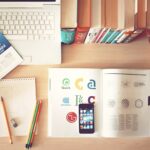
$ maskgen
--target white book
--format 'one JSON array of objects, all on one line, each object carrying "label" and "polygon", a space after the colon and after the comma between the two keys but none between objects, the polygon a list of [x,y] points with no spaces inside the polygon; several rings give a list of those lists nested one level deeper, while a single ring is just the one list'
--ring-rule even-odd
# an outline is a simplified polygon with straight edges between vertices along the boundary
[{"label": "white book", "polygon": [[[150,113],[150,93],[149,95],[150,87],[150,70],[120,69],[86,69],[78,68],[74,69],[66,68],[50,68],[48,80],[49,80],[48,99],[48,136],[55,137],[116,137],[139,136],[150,136],[150,121],[149,117],[145,117]],[[95,102],[94,104],[95,132],[92,134],[83,134],[79,133],[79,104],[84,103],[88,103],[91,98]]]},{"label": "white book", "polygon": [[85,40],[85,44],[90,43],[92,43],[93,40],[99,32],[101,28],[103,23],[102,22],[102,16],[101,18],[102,13],[102,9],[101,6],[102,8],[101,0],[92,0],[91,3],[91,10],[92,8],[91,13],[91,27]]},{"label": "white book", "polygon": [[136,1],[134,0],[118,0],[118,14],[117,12],[118,16],[118,28],[120,29],[133,28],[134,30],[135,20],[135,7]]},{"label": "white book", "polygon": [[90,43],[92,43],[96,36],[97,36],[101,29],[100,27],[91,27],[87,35],[85,42],[85,44]]},{"label": "white book", "polygon": [[61,28],[76,28],[77,26],[77,2],[78,4],[77,0],[61,0]]},{"label": "white book", "polygon": [[1,32],[0,35],[0,79],[2,78],[15,68],[20,64],[21,64],[21,63],[23,60],[19,53],[15,50],[9,42],[2,34]]}]

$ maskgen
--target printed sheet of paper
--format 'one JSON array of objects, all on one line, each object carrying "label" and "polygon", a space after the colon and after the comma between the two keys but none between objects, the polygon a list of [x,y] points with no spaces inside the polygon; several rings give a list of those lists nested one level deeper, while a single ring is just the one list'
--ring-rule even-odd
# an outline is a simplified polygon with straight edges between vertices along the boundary
[{"label": "printed sheet of paper", "polygon": [[[60,69],[49,69],[49,86],[48,113],[48,134],[49,136],[60,137],[83,137],[81,136],[88,137],[94,137],[98,135],[99,127],[99,121],[97,116],[99,115],[99,111],[98,106],[99,108],[100,94],[100,89],[99,85],[100,81],[100,70],[96,69],[64,69],[58,68]],[[92,102],[95,101],[95,122],[96,130],[94,134],[80,134],[79,131],[78,105],[81,103],[87,103],[90,101]]]},{"label": "printed sheet of paper", "polygon": [[123,69],[125,70],[104,70],[103,73],[103,103],[102,108],[103,106],[102,136],[112,137],[125,136],[149,136],[149,117],[148,117],[150,112],[148,104],[148,100],[150,95],[150,74],[149,70],[127,70]]}]

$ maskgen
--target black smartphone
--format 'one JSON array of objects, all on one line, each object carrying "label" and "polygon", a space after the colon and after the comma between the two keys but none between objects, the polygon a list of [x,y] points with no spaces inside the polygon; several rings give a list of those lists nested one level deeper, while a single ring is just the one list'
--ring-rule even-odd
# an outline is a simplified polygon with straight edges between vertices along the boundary
[{"label": "black smartphone", "polygon": [[94,119],[94,104],[79,104],[79,133],[84,134],[88,134],[93,133],[95,132]]}]

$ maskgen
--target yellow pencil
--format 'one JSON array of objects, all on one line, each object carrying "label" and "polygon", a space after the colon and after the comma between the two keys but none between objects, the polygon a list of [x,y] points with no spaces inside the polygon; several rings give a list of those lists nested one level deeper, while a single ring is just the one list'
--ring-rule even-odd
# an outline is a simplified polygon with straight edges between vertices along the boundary
[{"label": "yellow pencil", "polygon": [[1,101],[4,114],[4,117],[6,124],[9,136],[9,140],[11,144],[13,144],[11,132],[9,123],[6,109],[5,103],[3,97],[1,97]]}]

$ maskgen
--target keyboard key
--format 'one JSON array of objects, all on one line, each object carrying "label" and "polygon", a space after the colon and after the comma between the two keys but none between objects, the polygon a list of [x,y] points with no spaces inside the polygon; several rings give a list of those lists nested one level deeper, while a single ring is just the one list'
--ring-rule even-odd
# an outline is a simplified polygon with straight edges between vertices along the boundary
[{"label": "keyboard key", "polygon": [[9,20],[9,24],[12,25],[15,23],[11,20]]},{"label": "keyboard key", "polygon": [[28,40],[34,40],[34,36],[32,35],[28,35]]},{"label": "keyboard key", "polygon": [[8,21],[6,19],[4,22],[5,25],[8,25]]},{"label": "keyboard key", "polygon": [[35,35],[34,38],[34,40],[39,40],[41,38],[37,35]]},{"label": "keyboard key", "polygon": [[5,25],[5,29],[8,30],[10,28],[9,25]]},{"label": "keyboard key", "polygon": [[11,20],[11,16],[7,16],[7,20]]},{"label": "keyboard key", "polygon": [[0,25],[0,29],[4,29],[4,25]]},{"label": "keyboard key", "polygon": [[16,20],[16,16],[13,15],[12,18],[12,20]]},{"label": "keyboard key", "polygon": [[18,30],[18,34],[22,35],[21,34],[23,33],[22,30]]},{"label": "keyboard key", "polygon": [[9,40],[27,40],[27,36],[25,35],[5,35],[5,37]]},{"label": "keyboard key", "polygon": [[20,25],[24,25],[24,24],[23,20],[20,20],[18,21]]},{"label": "keyboard key", "polygon": [[18,20],[15,20],[14,23],[16,25],[20,24],[19,23]]},{"label": "keyboard key", "polygon": [[24,27],[26,26],[22,25],[21,24],[20,29],[24,30],[26,28]]},{"label": "keyboard key", "polygon": [[18,31],[17,30],[13,30],[13,34],[16,35],[18,34]]},{"label": "keyboard key", "polygon": [[16,29],[20,29],[20,26],[18,25],[15,26]]},{"label": "keyboard key", "polygon": [[0,21],[0,25],[3,25],[4,23],[1,19]]},{"label": "keyboard key", "polygon": [[6,16],[2,15],[2,20],[6,20]]},{"label": "keyboard key", "polygon": [[21,20],[21,16],[19,14],[17,17],[17,20]]},{"label": "keyboard key", "polygon": [[7,30],[3,30],[3,34],[6,34],[4,35],[8,34]]},{"label": "keyboard key", "polygon": [[28,34],[32,35],[33,33],[33,31],[32,30],[28,30]]},{"label": "keyboard key", "polygon": [[30,20],[31,20],[31,16],[27,16],[27,19]]},{"label": "keyboard key", "polygon": [[22,20],[26,20],[27,19],[26,16],[22,16]]},{"label": "keyboard key", "polygon": [[10,29],[13,29],[11,30],[15,29],[15,26],[14,25],[10,25]]},{"label": "keyboard key", "polygon": [[14,34],[13,33],[12,30],[9,30],[8,33],[10,35]]},{"label": "keyboard key", "polygon": [[26,35],[27,35],[28,31],[27,30],[23,30],[23,34]]}]

